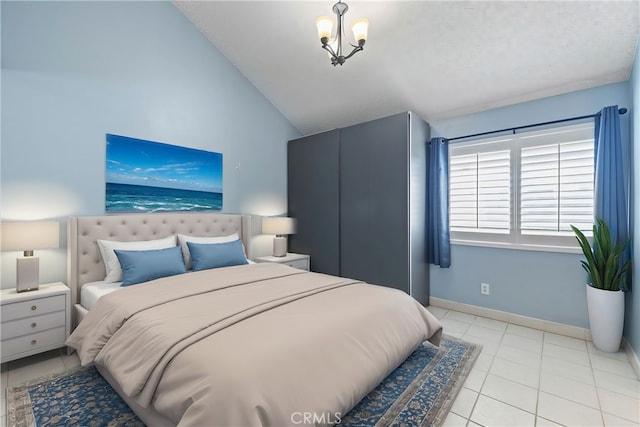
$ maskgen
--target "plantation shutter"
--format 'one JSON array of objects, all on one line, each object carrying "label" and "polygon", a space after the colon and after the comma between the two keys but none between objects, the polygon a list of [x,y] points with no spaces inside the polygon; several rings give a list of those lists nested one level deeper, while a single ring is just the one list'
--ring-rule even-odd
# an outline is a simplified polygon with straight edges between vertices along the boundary
[{"label": "plantation shutter", "polygon": [[511,203],[510,154],[510,150],[503,150],[478,154],[478,227],[480,231],[496,233],[509,233],[511,221]]},{"label": "plantation shutter", "polygon": [[450,176],[449,180],[450,190],[450,230],[463,231],[467,229],[475,229],[478,225],[478,218],[477,214],[478,202],[478,156],[476,152],[474,154],[450,156]]},{"label": "plantation shutter", "polygon": [[573,236],[570,224],[587,231],[593,224],[594,159],[593,140],[593,126],[589,124],[568,127],[558,130],[539,132],[521,137],[522,143],[520,162],[520,230],[523,236],[532,235]]},{"label": "plantation shutter", "polygon": [[511,154],[509,149],[494,149],[487,150],[488,146],[462,146],[450,148],[450,231],[486,233],[509,234],[511,227]]},{"label": "plantation shutter", "polygon": [[450,163],[450,228],[452,240],[457,243],[522,247],[537,250],[542,247],[565,248],[576,248],[577,244],[570,226],[574,225],[589,236],[593,222],[594,204],[594,126],[592,122],[507,135],[449,145]]}]

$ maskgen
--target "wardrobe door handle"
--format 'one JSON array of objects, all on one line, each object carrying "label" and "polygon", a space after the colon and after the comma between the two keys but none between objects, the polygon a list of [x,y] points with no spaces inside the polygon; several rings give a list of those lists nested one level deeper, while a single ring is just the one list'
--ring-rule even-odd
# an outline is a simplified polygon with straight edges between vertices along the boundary
[{"label": "wardrobe door handle", "polygon": [[31,343],[31,345],[35,345],[37,342],[37,340],[32,340]]}]

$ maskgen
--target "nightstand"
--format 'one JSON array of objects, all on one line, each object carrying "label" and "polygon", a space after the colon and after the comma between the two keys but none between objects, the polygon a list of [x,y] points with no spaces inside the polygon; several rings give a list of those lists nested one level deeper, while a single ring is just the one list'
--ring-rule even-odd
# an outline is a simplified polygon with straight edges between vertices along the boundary
[{"label": "nightstand", "polygon": [[279,263],[287,265],[296,268],[309,271],[310,261],[310,256],[308,255],[292,253],[288,253],[282,257],[266,256],[258,257],[253,261],[260,263],[266,262]]},{"label": "nightstand", "polygon": [[19,293],[14,289],[5,289],[0,291],[0,323],[1,329],[0,340],[1,364],[6,362],[49,350],[66,346],[65,342],[70,333],[70,312],[71,300],[70,289],[61,282],[40,285],[38,290]]}]

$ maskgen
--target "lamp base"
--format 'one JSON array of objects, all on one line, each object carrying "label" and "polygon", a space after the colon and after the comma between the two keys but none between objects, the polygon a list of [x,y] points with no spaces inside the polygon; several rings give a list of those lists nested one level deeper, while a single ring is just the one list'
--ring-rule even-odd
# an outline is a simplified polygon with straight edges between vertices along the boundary
[{"label": "lamp base", "polygon": [[32,257],[17,258],[17,279],[16,290],[18,293],[23,292],[37,290],[39,289],[39,258],[31,256]]},{"label": "lamp base", "polygon": [[287,252],[287,237],[277,236],[275,238],[274,236],[273,249],[273,256],[276,257],[282,257],[286,256]]}]

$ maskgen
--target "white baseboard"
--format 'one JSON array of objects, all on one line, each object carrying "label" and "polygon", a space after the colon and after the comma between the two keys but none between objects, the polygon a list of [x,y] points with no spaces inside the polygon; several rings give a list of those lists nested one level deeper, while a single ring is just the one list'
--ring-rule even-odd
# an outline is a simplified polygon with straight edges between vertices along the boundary
[{"label": "white baseboard", "polygon": [[627,340],[623,336],[622,342],[622,346],[625,350],[625,351],[634,370],[638,379],[640,379],[640,360],[638,356],[632,347]]},{"label": "white baseboard", "polygon": [[[492,319],[507,322],[518,325],[589,341],[591,341],[591,335],[589,329],[577,327],[560,323],[548,321],[541,319],[519,315],[507,312],[466,304],[444,299],[433,297],[429,298],[430,305]],[[640,359],[626,339],[623,337],[621,346],[625,351],[634,370],[640,380]]]},{"label": "white baseboard", "polygon": [[431,305],[462,312],[478,316],[485,317],[518,325],[567,336],[584,340],[591,341],[591,336],[588,329],[578,327],[531,317],[511,313],[472,305],[434,297],[430,297],[429,301]]}]

